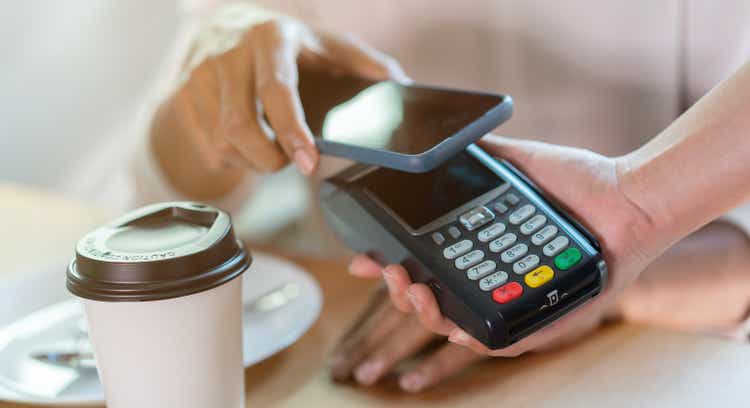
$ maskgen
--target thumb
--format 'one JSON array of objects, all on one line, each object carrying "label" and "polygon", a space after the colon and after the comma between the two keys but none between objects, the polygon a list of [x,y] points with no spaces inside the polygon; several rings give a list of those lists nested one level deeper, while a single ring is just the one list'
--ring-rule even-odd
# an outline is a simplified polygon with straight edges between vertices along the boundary
[{"label": "thumb", "polygon": [[355,254],[352,259],[349,266],[349,272],[353,275],[362,278],[367,278],[371,279],[376,278],[381,278],[383,267],[370,257],[364,254]]},{"label": "thumb", "polygon": [[524,172],[534,175],[541,183],[546,179],[557,180],[563,172],[574,170],[576,164],[597,163],[604,157],[588,150],[536,141],[512,138],[489,134],[481,139],[478,144],[493,156],[507,160]]},{"label": "thumb", "polygon": [[533,161],[536,153],[545,150],[548,145],[538,142],[520,139],[516,139],[492,134],[488,134],[476,143],[491,155],[509,161],[517,167],[525,171],[530,170],[533,166]]}]

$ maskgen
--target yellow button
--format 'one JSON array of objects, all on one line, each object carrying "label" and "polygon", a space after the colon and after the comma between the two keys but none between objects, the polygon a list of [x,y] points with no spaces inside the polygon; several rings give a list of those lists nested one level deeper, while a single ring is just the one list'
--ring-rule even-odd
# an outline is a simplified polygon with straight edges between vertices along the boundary
[{"label": "yellow button", "polygon": [[551,280],[554,276],[554,271],[548,266],[544,265],[539,267],[525,275],[524,280],[527,285],[532,288],[536,288],[546,283]]}]

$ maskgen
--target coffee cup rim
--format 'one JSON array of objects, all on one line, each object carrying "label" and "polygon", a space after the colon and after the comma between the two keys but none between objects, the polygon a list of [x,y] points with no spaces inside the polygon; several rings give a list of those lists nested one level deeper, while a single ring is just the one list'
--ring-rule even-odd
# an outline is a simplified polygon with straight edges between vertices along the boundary
[{"label": "coffee cup rim", "polygon": [[[241,241],[235,238],[230,217],[226,212],[206,204],[191,202],[168,202],[150,205],[130,212],[86,234],[78,243],[75,256],[69,264],[66,273],[66,287],[73,294],[84,299],[113,302],[152,301],[180,297],[214,288],[241,275],[252,264],[252,257]],[[205,232],[194,240],[184,245],[163,250],[131,251],[120,251],[109,248],[107,244],[109,237],[138,223],[160,221],[196,224]]]}]

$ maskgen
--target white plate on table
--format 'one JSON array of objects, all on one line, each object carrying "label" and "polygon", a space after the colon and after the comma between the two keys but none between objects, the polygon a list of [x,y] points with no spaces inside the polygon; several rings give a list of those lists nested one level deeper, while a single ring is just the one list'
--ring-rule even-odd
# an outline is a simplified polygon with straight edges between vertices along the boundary
[{"label": "white plate on table", "polygon": [[[42,351],[65,351],[80,348],[82,308],[79,302],[66,293],[64,286],[65,263],[57,263],[33,272],[15,276],[14,281],[0,282],[0,298],[12,298],[11,305],[24,314],[0,330],[0,400],[54,406],[77,405],[102,405],[104,401],[102,389],[95,371],[59,367],[37,361],[30,357],[31,353]],[[322,304],[320,288],[312,277],[295,264],[273,256],[255,253],[252,266],[243,276],[243,301],[246,305],[266,293],[289,283],[296,285],[299,294],[283,306],[266,312],[257,310],[243,315],[243,350],[245,367],[255,364],[285,349],[301,337],[318,318]],[[40,296],[48,298],[54,304],[38,309]],[[9,320],[7,313],[0,316],[0,323]],[[50,287],[50,282],[59,282]],[[26,314],[37,307],[33,313]]]}]

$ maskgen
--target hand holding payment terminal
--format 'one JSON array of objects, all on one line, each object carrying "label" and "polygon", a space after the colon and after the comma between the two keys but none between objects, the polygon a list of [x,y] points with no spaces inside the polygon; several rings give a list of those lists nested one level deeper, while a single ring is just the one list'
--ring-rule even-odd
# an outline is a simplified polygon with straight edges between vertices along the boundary
[{"label": "hand holding payment terminal", "polygon": [[544,326],[601,292],[608,274],[597,243],[581,226],[546,200],[533,184],[507,162],[496,160],[472,143],[508,119],[512,112],[512,100],[509,96],[335,75],[322,72],[300,70],[299,93],[307,121],[321,153],[346,157],[360,162],[323,182],[321,203],[331,225],[352,249],[372,255],[380,263],[402,263],[414,281],[431,286],[443,314],[491,349],[504,348]]},{"label": "hand holding payment terminal", "polygon": [[473,143],[431,171],[423,173],[410,173],[371,165],[357,164],[326,180],[322,188],[321,201],[330,224],[353,250],[366,253],[383,263],[400,263],[407,269],[413,281],[427,284],[433,291],[443,314],[491,349],[503,348],[531,334],[597,295],[605,286],[607,271],[598,243],[582,226],[547,200],[533,184],[509,163],[492,157]]}]

